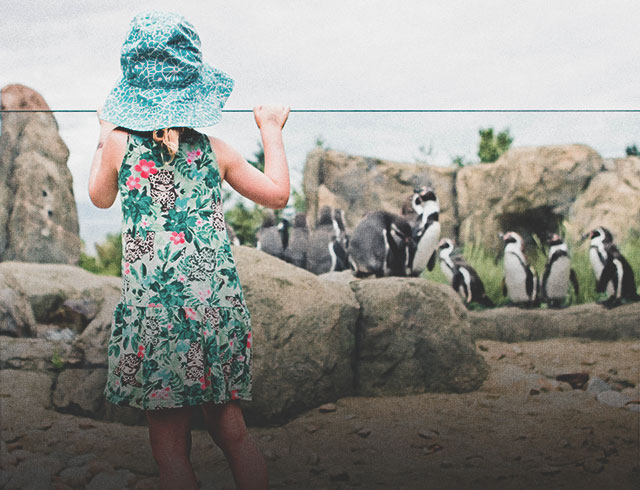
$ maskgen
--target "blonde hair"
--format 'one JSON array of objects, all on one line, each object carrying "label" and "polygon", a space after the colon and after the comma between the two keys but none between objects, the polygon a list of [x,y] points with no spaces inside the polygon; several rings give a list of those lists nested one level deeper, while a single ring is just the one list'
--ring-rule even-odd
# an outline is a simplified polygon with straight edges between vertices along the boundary
[{"label": "blonde hair", "polygon": [[153,140],[158,143],[162,144],[162,145],[170,155],[170,160],[173,160],[179,148],[180,138],[184,128],[164,128],[166,129],[154,130],[153,133]]}]

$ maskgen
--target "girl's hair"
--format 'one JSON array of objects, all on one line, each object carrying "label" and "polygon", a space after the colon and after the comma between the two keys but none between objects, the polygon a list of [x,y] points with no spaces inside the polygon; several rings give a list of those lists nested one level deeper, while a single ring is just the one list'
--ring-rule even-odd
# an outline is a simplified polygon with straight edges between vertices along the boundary
[{"label": "girl's hair", "polygon": [[158,143],[162,144],[169,154],[172,161],[175,156],[179,148],[180,138],[184,128],[164,128],[166,129],[154,130],[153,133],[153,140]]}]

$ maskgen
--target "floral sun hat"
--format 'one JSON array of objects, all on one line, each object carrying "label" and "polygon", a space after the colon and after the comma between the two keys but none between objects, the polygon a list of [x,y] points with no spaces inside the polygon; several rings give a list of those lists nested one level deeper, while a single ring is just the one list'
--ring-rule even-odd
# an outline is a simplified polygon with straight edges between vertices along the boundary
[{"label": "floral sun hat", "polygon": [[174,127],[207,127],[220,122],[222,109],[233,88],[233,79],[225,73],[203,62],[200,39],[192,24],[179,14],[151,12],[138,15],[132,20],[129,33],[121,49],[121,65],[123,75],[111,91],[102,110],[101,118],[127,129],[145,131]]}]

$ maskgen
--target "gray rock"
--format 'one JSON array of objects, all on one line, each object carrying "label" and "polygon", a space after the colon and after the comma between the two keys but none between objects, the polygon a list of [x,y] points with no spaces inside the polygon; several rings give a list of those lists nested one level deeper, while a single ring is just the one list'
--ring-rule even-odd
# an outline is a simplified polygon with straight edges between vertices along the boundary
[{"label": "gray rock", "polygon": [[[46,263],[63,263],[74,264],[78,262],[81,248],[77,211],[72,186],[72,177],[67,165],[69,151],[60,137],[54,116],[50,113],[20,114],[6,112],[3,116],[0,143],[2,159],[0,166],[5,168],[0,176],[2,183],[3,205],[7,207],[0,216],[0,229],[3,235],[0,239],[0,260],[13,260]],[[30,107],[48,109],[45,101],[32,90],[20,85],[10,85],[2,88],[2,109]]]},{"label": "gray rock", "polygon": [[135,475],[127,470],[118,470],[111,472],[102,472],[95,475],[94,477],[86,487],[87,490],[109,490],[125,488],[134,483],[135,479]]},{"label": "gray rock", "polygon": [[[26,426],[30,423],[35,424],[42,421],[45,414],[45,410],[51,406],[50,398],[51,394],[52,380],[50,376],[44,373],[9,369],[2,369],[0,373],[0,411],[2,415],[0,421],[3,431]],[[24,411],[24,407],[29,407],[28,411]]]},{"label": "gray rock", "polygon": [[52,341],[42,338],[23,338],[16,339],[4,337],[0,343],[0,368],[5,369],[17,369],[43,371],[52,370],[58,368],[56,364],[60,363],[65,364],[71,361],[70,356],[71,347],[69,343],[56,341]]},{"label": "gray rock", "polygon": [[90,480],[92,476],[87,466],[72,466],[61,471],[59,475],[63,482],[67,484],[72,487],[84,487]]},{"label": "gray rock", "polygon": [[603,392],[612,390],[612,387],[602,379],[596,376],[594,376],[589,379],[587,386],[586,391],[590,393],[596,394],[596,395]]},{"label": "gray rock", "polygon": [[79,415],[88,415],[97,416],[104,404],[104,397],[103,393],[107,377],[107,370],[100,368],[98,369],[68,369],[62,372],[58,377],[55,390],[53,394],[53,403],[56,408],[62,411]]},{"label": "gray rock", "polygon": [[351,362],[355,344],[355,328],[359,307],[349,286],[322,281],[309,272],[283,262],[257,250],[246,247],[234,247],[233,252],[236,258],[240,278],[252,317],[254,342],[253,385],[254,401],[245,408],[249,420],[270,421],[292,416],[309,409],[352,393],[354,376]]},{"label": "gray rock", "polygon": [[30,337],[35,327],[35,320],[34,315],[26,294],[20,291],[18,283],[10,276],[0,271],[0,335],[6,335],[14,337]]},{"label": "gray rock", "polygon": [[8,490],[21,489],[39,490],[45,488],[49,488],[52,476],[56,474],[63,466],[62,462],[54,458],[47,456],[39,456],[34,458],[25,460],[19,464],[15,472],[5,488]]},{"label": "gray rock", "polygon": [[351,284],[362,310],[358,323],[358,338],[356,391],[359,396],[397,395],[430,392],[467,392],[478,388],[487,376],[488,368],[483,358],[477,353],[471,336],[466,310],[455,293],[450,287],[418,278],[385,278],[360,280]]},{"label": "gray rock", "polygon": [[596,397],[598,401],[612,407],[620,408],[624,407],[629,400],[628,396],[619,392],[612,390],[599,393]]}]

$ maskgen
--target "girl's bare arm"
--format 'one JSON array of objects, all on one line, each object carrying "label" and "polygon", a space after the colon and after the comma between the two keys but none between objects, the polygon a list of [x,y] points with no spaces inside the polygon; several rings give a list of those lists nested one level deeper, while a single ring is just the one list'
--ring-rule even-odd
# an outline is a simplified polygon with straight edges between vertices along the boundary
[{"label": "girl's bare arm", "polygon": [[285,207],[289,199],[290,189],[289,171],[282,136],[282,129],[289,115],[289,108],[283,107],[259,106],[254,109],[255,120],[260,130],[263,144],[265,160],[264,174],[250,164],[235,150],[217,138],[211,138],[211,142],[219,164],[222,178],[228,182],[234,189],[244,196],[261,205],[272,208],[279,209]]},{"label": "girl's bare arm", "polygon": [[114,130],[115,126],[113,124],[100,120],[101,126],[99,140],[92,162],[89,180],[89,196],[94,205],[100,208],[107,208],[111,206],[115,200],[118,192],[117,180],[119,168],[125,155],[127,140],[127,134],[120,130]]}]

